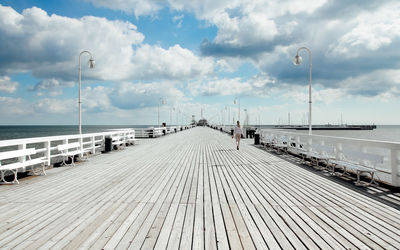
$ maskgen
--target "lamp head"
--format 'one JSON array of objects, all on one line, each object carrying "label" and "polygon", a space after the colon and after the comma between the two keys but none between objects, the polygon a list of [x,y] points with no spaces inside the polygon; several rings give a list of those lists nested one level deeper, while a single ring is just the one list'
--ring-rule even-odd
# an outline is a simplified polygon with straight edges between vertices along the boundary
[{"label": "lamp head", "polygon": [[234,99],[234,104],[236,104],[236,99]]},{"label": "lamp head", "polygon": [[92,69],[93,68],[95,67],[95,62],[93,58],[90,58],[89,62],[88,60],[88,67]]},{"label": "lamp head", "polygon": [[293,60],[294,65],[300,65],[302,61],[302,57],[297,54],[296,55]]}]

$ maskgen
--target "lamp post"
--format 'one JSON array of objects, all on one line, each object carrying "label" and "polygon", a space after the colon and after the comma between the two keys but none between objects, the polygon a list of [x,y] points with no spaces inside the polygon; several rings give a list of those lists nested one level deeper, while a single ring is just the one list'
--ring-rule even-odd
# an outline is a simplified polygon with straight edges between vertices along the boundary
[{"label": "lamp post", "polygon": [[240,99],[239,98],[235,98],[234,100],[234,104],[238,104],[238,120],[240,123]]},{"label": "lamp post", "polygon": [[309,55],[309,135],[312,135],[312,96],[311,94],[312,90],[311,86],[312,82],[312,55],[311,50],[305,47],[302,47],[297,50],[296,55],[294,58],[293,63],[296,65],[300,65],[302,61],[302,59],[300,55],[299,57],[299,52],[302,50],[304,50],[308,51]]},{"label": "lamp post", "polygon": [[243,123],[243,126],[246,126],[244,125],[248,126],[248,121],[249,123],[248,118],[248,116],[247,109],[244,109],[245,113],[245,119]]},{"label": "lamp post", "polygon": [[165,104],[165,103],[164,99],[160,97],[159,99],[158,106],[158,127],[160,127],[160,103],[161,105]]},{"label": "lamp post", "polygon": [[94,68],[95,64],[95,62],[93,58],[91,53],[88,51],[82,51],[79,56],[79,95],[78,99],[79,113],[79,132],[80,136],[82,133],[82,129],[81,112],[81,103],[82,105],[81,98],[81,55],[85,53],[89,54],[90,56],[90,60],[89,58],[88,64],[89,68]]},{"label": "lamp post", "polygon": [[171,106],[170,113],[170,127],[172,124],[172,108]]},{"label": "lamp post", "polygon": [[228,119],[227,122],[228,120],[227,124],[231,123],[230,122],[230,111],[229,106],[225,106],[225,111],[227,111],[228,115]]}]

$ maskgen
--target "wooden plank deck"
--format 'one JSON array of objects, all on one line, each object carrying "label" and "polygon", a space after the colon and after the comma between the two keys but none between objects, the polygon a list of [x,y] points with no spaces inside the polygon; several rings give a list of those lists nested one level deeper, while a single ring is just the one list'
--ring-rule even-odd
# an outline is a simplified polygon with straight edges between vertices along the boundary
[{"label": "wooden plank deck", "polygon": [[19,185],[0,185],[0,248],[33,249],[90,249],[230,249],[379,249],[398,249],[400,245],[400,211],[394,208],[298,166],[267,152],[245,144],[237,151],[231,138],[217,131],[206,128],[196,128],[156,139],[146,140],[139,145],[119,151],[97,156],[74,167],[65,167],[49,170],[47,176],[22,179]]}]

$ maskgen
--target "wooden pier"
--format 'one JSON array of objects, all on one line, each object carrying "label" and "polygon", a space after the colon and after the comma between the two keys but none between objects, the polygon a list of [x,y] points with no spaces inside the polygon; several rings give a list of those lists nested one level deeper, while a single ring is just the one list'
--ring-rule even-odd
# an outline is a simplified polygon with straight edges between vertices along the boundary
[{"label": "wooden pier", "polygon": [[289,162],[275,155],[245,143],[237,150],[232,139],[227,135],[208,128],[199,127],[155,139],[143,140],[139,145],[93,157],[87,162],[79,163],[74,167],[62,167],[49,170],[47,176],[32,177],[21,179],[19,185],[0,185],[0,249],[34,249],[78,249],[221,249],[395,249],[400,247],[400,212],[397,207],[390,206],[320,175]]}]

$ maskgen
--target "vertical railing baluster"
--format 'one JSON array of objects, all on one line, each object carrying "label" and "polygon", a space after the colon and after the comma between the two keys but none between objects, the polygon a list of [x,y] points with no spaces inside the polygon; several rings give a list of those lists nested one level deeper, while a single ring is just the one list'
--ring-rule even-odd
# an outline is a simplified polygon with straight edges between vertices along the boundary
[{"label": "vertical railing baluster", "polygon": [[94,156],[96,152],[95,137],[96,136],[93,136],[91,137],[92,143],[92,153]]},{"label": "vertical railing baluster", "polygon": [[391,181],[393,186],[398,186],[400,185],[399,178],[398,173],[399,175],[400,161],[400,151],[399,147],[398,149],[399,145],[396,150],[396,148],[392,148],[390,151],[391,157],[390,156],[391,162]]},{"label": "vertical railing baluster", "polygon": [[45,155],[46,158],[47,156],[47,164],[45,165],[50,166],[51,164],[51,141],[46,141],[44,145],[45,145],[46,150]]}]

